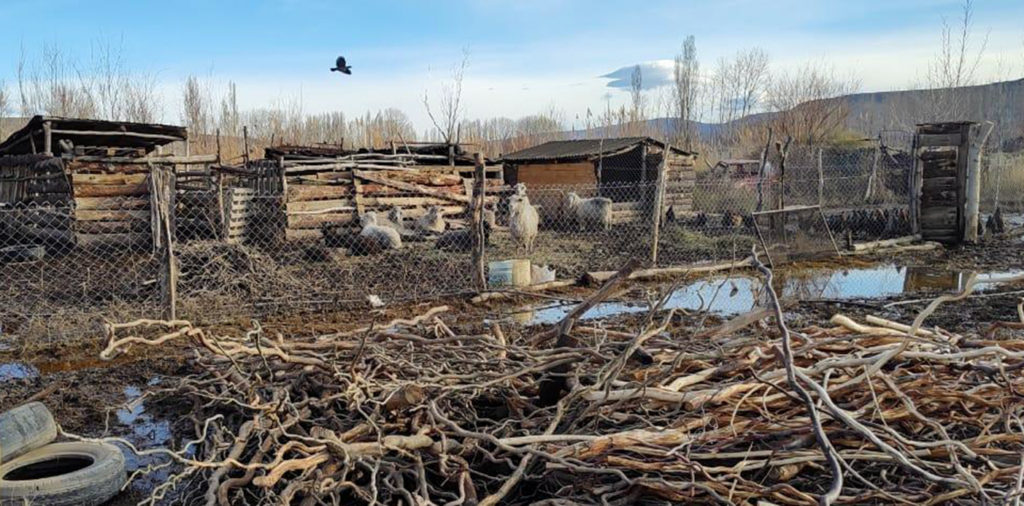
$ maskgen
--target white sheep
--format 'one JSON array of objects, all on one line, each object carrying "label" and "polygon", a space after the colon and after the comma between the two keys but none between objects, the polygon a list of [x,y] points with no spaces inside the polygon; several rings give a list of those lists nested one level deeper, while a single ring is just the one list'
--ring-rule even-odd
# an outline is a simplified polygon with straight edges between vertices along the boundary
[{"label": "white sheep", "polygon": [[435,234],[439,234],[444,232],[446,228],[446,223],[443,217],[440,206],[430,206],[425,214],[415,221],[415,227],[416,231],[424,235]]},{"label": "white sheep", "polygon": [[571,219],[574,219],[580,231],[589,230],[609,230],[612,222],[612,202],[609,198],[597,197],[584,199],[580,197],[574,192],[569,192],[567,196],[566,210],[570,213]]},{"label": "white sheep", "polygon": [[539,215],[536,208],[530,204],[529,199],[525,193],[521,195],[517,194],[510,197],[509,202],[510,214],[509,223],[510,233],[512,237],[517,244],[517,250],[519,246],[525,247],[527,253],[531,252],[538,233]]},{"label": "white sheep", "polygon": [[360,219],[360,223],[362,227],[359,237],[372,243],[376,243],[383,249],[399,249],[402,243],[401,238],[397,230],[389,226],[382,224],[378,224],[378,218],[375,212],[366,212]]},{"label": "white sheep", "polygon": [[404,229],[404,214],[402,209],[398,206],[394,206],[389,211],[386,217],[381,224],[382,225],[390,227],[400,232]]}]

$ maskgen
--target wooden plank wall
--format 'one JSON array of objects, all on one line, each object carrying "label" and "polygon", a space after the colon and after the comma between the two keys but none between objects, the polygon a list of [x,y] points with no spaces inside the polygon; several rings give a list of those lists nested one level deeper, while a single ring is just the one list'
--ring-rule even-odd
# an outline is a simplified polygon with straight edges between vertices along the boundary
[{"label": "wooden plank wall", "polygon": [[0,202],[10,204],[68,204],[70,199],[70,188],[61,159],[45,155],[15,155],[0,157]]},{"label": "wooden plank wall", "polygon": [[[439,206],[447,217],[465,212],[467,196],[463,176],[446,166],[436,171],[428,167],[413,170],[338,170],[287,176],[284,211],[286,222],[285,236],[289,240],[318,239],[325,227],[352,227],[357,225],[359,214],[367,212],[387,213],[392,207],[400,207],[407,219],[420,217],[431,206]],[[502,187],[499,171],[492,170],[494,177],[487,179],[487,185],[492,193]]]},{"label": "wooden plank wall", "polygon": [[76,245],[80,247],[146,247],[152,240],[149,168],[143,165],[120,165],[95,162],[77,162],[72,160],[67,162],[75,209],[71,226]]}]

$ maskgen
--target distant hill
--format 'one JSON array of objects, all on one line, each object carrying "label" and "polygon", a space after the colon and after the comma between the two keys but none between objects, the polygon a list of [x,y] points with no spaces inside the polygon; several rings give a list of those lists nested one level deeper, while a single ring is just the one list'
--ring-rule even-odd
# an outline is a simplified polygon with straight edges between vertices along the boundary
[{"label": "distant hill", "polygon": [[925,122],[956,119],[974,121],[993,121],[998,125],[993,133],[996,139],[1005,140],[1020,136],[1024,129],[1024,79],[949,89],[925,90],[911,90],[884,92],[860,93],[843,97],[849,106],[850,114],[847,125],[852,129],[867,133],[873,133],[883,129],[912,129],[915,124]]},{"label": "distant hill", "polygon": [[[1017,146],[1024,135],[1024,79],[948,89],[909,90],[859,93],[838,97],[848,105],[849,114],[845,127],[870,137],[882,130],[899,130],[912,131],[917,123],[954,120],[992,121],[997,124],[991,141],[1004,146]],[[737,124],[749,124],[772,120],[774,113],[758,113],[725,124],[694,122],[696,130],[702,138],[712,137]],[[650,132],[658,136],[668,136],[677,131],[675,118],[656,118],[645,121],[643,125],[632,125],[633,129]],[[570,135],[577,137],[614,135],[624,127],[614,126],[610,128],[596,128],[586,132],[580,131]]]}]

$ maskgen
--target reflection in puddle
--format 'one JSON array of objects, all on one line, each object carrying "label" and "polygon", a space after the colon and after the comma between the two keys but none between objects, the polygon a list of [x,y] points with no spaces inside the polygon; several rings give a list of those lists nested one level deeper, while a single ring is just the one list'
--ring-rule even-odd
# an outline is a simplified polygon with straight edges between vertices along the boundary
[{"label": "reflection in puddle", "polygon": [[[123,436],[141,450],[156,447],[166,446],[171,438],[171,431],[170,422],[166,420],[158,420],[146,411],[142,397],[142,390],[136,386],[128,386],[123,389],[128,402],[126,406],[119,409],[116,413],[117,418],[120,423],[129,427],[129,432]],[[140,476],[131,484],[135,490],[146,492],[167,480],[173,470],[165,467],[151,473]],[[138,456],[129,451],[125,451],[126,467],[129,472],[152,465],[163,464],[167,459],[158,455]],[[160,379],[156,378],[150,381],[150,385],[156,384]]]},{"label": "reflection in puddle", "polygon": [[0,364],[0,383],[13,380],[30,379],[38,377],[39,373],[38,369],[31,365],[20,362],[12,362]]},{"label": "reflection in puddle", "polygon": [[[869,267],[841,269],[806,269],[789,272],[781,270],[775,273],[775,286],[781,298],[791,300],[833,299],[837,300],[885,298],[904,293],[957,292],[963,290],[970,272],[938,271],[924,267],[905,267],[893,265],[882,265]],[[667,301],[666,309],[683,309],[689,311],[706,311],[728,316],[748,311],[760,303],[763,296],[763,285],[761,279],[742,274],[696,281],[676,290]],[[572,309],[573,305],[530,307],[525,311],[513,313],[513,320],[524,325],[550,324],[559,321]],[[598,305],[585,313],[581,319],[590,320],[625,314],[646,312],[648,306],[642,303],[609,302]],[[978,281],[983,284],[997,282],[1001,278],[1024,273],[1024,270],[978,274]]]}]

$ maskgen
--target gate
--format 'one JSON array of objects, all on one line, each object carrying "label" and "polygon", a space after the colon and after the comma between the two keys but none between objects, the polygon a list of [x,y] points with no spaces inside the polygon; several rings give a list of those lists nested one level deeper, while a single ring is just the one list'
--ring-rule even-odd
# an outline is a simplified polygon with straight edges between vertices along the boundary
[{"label": "gate", "polygon": [[912,220],[924,240],[937,241],[945,243],[957,243],[963,240],[966,223],[965,205],[966,201],[966,180],[969,148],[975,123],[969,122],[919,124],[915,141],[915,160],[911,190],[911,200]]}]

